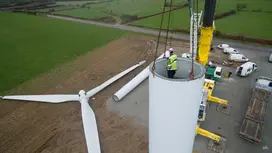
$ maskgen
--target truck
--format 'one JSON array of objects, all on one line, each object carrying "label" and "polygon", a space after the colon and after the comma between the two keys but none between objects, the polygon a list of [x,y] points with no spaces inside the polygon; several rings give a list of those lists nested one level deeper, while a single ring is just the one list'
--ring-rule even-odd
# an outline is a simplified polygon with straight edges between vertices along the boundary
[{"label": "truck", "polygon": [[221,79],[222,71],[222,67],[217,66],[213,65],[208,65],[206,68],[205,78],[207,79],[216,80],[214,81],[219,81]]},{"label": "truck", "polygon": [[207,89],[203,89],[202,92],[200,105],[198,117],[198,121],[204,121],[206,117],[207,105],[207,101],[208,91]]},{"label": "truck", "polygon": [[227,106],[228,106],[228,102],[227,100],[212,96],[213,91],[215,87],[215,81],[213,80],[205,79],[202,92],[200,105],[198,117],[198,121],[200,122],[205,121],[206,113],[208,106],[207,100],[208,101],[220,104]]},{"label": "truck", "polygon": [[265,116],[268,103],[270,101],[270,97],[272,92],[272,78],[264,77],[265,76],[260,76],[256,81],[251,98],[249,102],[245,116],[239,132],[240,137],[253,143],[260,143],[262,139],[263,132],[265,120],[266,116]]}]

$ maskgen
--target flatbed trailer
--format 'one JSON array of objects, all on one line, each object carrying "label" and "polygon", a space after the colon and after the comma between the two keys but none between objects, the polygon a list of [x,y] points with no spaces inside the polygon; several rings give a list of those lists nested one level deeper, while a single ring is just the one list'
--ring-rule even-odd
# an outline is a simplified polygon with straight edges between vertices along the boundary
[{"label": "flatbed trailer", "polygon": [[265,117],[266,109],[268,104],[269,98],[272,92],[272,79],[264,77],[259,77],[257,80],[255,87],[254,87],[252,96],[248,105],[248,107],[239,133],[240,137],[254,143],[260,143],[262,139],[263,131],[263,126],[265,121]]},{"label": "flatbed trailer", "polygon": [[249,103],[245,118],[257,122],[264,123],[265,117],[266,108],[268,103],[267,104],[268,95],[267,91],[260,89],[253,89],[253,94],[251,99]]},{"label": "flatbed trailer", "polygon": [[249,119],[244,119],[244,120],[241,127],[240,132],[240,134],[239,132],[241,138],[245,139],[253,143],[257,143],[261,142],[262,137],[263,133],[263,123],[256,122]]}]

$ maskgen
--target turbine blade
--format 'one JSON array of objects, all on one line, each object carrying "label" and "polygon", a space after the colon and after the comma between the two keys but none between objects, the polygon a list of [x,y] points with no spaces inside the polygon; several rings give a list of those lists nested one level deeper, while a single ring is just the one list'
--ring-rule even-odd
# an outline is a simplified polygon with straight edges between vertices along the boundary
[{"label": "turbine blade", "polygon": [[22,95],[6,96],[0,97],[1,99],[8,100],[14,100],[31,101],[43,102],[54,103],[58,103],[70,101],[79,101],[79,96],[77,95],[69,95],[61,94],[57,95],[58,94],[54,95]]},{"label": "turbine blade", "polygon": [[147,61],[143,60],[145,61],[142,61],[133,66],[132,66],[124,71],[111,78],[102,84],[98,86],[87,92],[87,97],[89,98],[102,90],[114,82],[118,80],[133,70],[145,63]]},{"label": "turbine blade", "polygon": [[82,99],[80,100],[81,104],[82,118],[84,130],[86,142],[87,145],[88,153],[101,153],[100,146],[99,138],[98,133],[97,125],[95,115],[92,109],[89,105],[86,99]]}]

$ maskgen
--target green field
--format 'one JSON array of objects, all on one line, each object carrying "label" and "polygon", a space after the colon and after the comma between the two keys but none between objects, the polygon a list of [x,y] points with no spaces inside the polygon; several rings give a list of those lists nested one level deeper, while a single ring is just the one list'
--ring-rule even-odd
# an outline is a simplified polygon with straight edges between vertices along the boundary
[{"label": "green field", "polygon": [[143,16],[159,12],[160,10],[161,12],[161,8],[163,5],[163,0],[121,0],[113,0],[113,1],[105,3],[93,4],[89,4],[89,6],[93,9],[104,10],[111,11],[116,14],[123,15],[121,14],[134,15]]},{"label": "green field", "polygon": [[66,1],[64,2],[56,2],[56,4],[61,5],[78,5],[76,4],[80,5],[84,5],[83,4],[91,2],[92,1]]},{"label": "green field", "polygon": [[[188,8],[185,8],[177,10],[171,12],[171,20],[170,25],[172,29],[181,28],[189,28],[190,26],[190,17],[189,10]],[[140,25],[144,26],[151,27],[159,28],[162,16],[163,15],[160,15],[156,16],[140,20],[136,21],[130,24]],[[169,13],[165,13],[164,16],[163,28],[166,28],[167,26]],[[199,13],[202,9],[203,11],[204,4],[204,0],[200,0],[202,1],[199,1]]]},{"label": "green field", "polygon": [[[182,9],[180,10],[176,10],[171,13],[171,19],[170,26],[172,29],[181,28],[188,28],[190,27],[189,23],[190,24],[189,10],[187,9]],[[136,21],[131,23],[131,24],[135,25],[139,25],[149,27],[158,28],[160,27],[160,23],[161,21],[162,15],[157,15],[159,16],[156,16]],[[167,14],[164,14],[163,28],[167,28],[168,18],[169,13],[165,13]]]},{"label": "green field", "polygon": [[73,59],[82,54],[108,43],[110,41],[118,38],[124,35],[124,31],[85,24],[41,17],[22,14],[0,13],[0,49],[1,53],[0,68],[0,92],[6,91],[13,88],[22,83],[50,70],[50,69],[54,68],[63,63]]},{"label": "green field", "polygon": [[268,13],[253,13],[241,12],[233,16],[231,16],[225,19],[216,21],[216,26],[219,31],[230,34],[236,34],[253,37],[262,38],[266,38],[271,39],[272,37],[272,32],[271,28],[272,24],[272,15]]},{"label": "green field", "polygon": [[68,10],[55,12],[59,14],[74,16],[75,17],[90,18],[98,18],[107,16],[111,16],[110,15],[102,12],[98,10],[96,10],[85,8],[80,8],[82,9],[78,9]]},{"label": "green field", "polygon": [[[104,11],[111,12],[120,16],[124,14],[129,15],[133,15],[144,16],[156,13],[162,11],[163,1],[163,0],[118,0],[114,0],[113,1],[102,3],[94,4],[90,4],[86,5],[89,6],[91,11],[98,11],[96,12]],[[65,12],[68,13],[70,15],[78,16],[79,15],[78,12],[71,10],[69,10]],[[84,15],[88,13],[88,11],[80,11],[80,16],[82,17],[86,17],[89,15]],[[175,0],[173,1],[177,1],[179,0]]]},{"label": "green field", "polygon": [[[217,6],[216,13],[220,13],[228,11],[236,8],[236,4],[241,3],[247,4],[247,8],[244,10],[250,10],[249,12],[240,12],[234,15],[224,18],[217,20],[216,23],[217,30],[225,33],[236,34],[242,34],[246,36],[264,38],[272,38],[271,34],[271,30],[269,30],[272,25],[272,13],[251,12],[251,10],[256,10],[260,9],[266,11],[272,11],[272,1],[262,0],[238,0],[240,1],[233,0],[223,1],[219,0]],[[190,25],[189,15],[188,8],[183,8],[185,9],[177,10],[172,12],[171,23],[171,29],[182,28],[189,29]],[[157,28],[160,27],[161,15],[149,18],[138,20],[130,24],[138,25]],[[204,6],[204,0],[199,0],[199,10],[203,10]],[[167,21],[165,18],[163,26],[165,29],[167,26]],[[163,17],[168,18],[168,13],[166,13]]]},{"label": "green field", "polygon": [[39,9],[36,11],[43,12],[48,12],[52,9],[54,9],[54,11],[57,11],[67,9],[75,8],[77,6],[60,6],[62,7],[49,8]]}]

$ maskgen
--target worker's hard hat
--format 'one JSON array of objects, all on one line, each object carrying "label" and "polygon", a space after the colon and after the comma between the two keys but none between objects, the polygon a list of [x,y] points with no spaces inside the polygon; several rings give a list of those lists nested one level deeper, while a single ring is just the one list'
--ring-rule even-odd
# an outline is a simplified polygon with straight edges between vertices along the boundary
[{"label": "worker's hard hat", "polygon": [[169,50],[171,54],[175,51],[173,50],[175,49],[171,48]]}]

